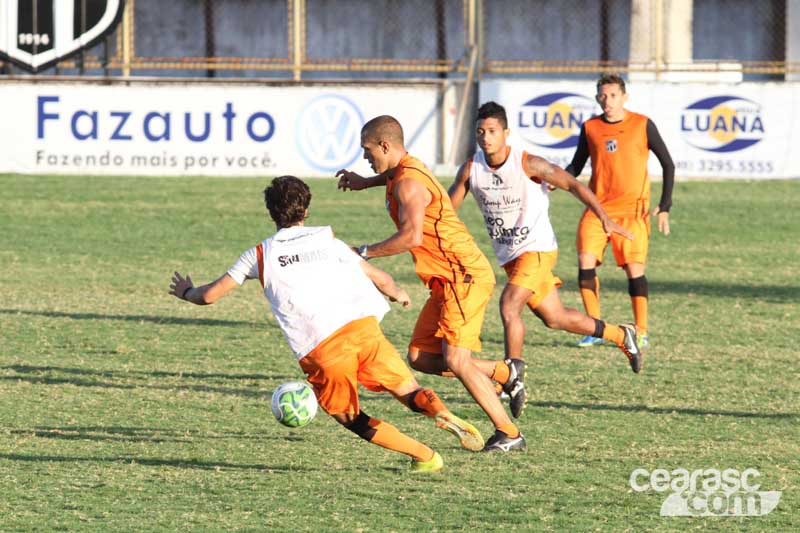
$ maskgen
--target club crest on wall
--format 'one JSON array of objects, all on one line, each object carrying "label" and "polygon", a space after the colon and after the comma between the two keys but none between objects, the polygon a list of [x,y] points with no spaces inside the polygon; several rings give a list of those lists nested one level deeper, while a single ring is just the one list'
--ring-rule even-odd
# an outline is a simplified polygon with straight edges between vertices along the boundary
[{"label": "club crest on wall", "polygon": [[125,0],[1,0],[0,5],[0,58],[9,61],[22,68],[34,73],[41,71],[70,56],[90,48],[115,29],[122,15]]}]

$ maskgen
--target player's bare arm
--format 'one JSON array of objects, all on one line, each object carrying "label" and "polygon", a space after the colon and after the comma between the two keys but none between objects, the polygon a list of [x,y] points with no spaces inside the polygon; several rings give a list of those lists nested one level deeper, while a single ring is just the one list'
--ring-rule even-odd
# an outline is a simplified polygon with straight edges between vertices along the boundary
[{"label": "player's bare arm", "polygon": [[370,177],[364,177],[354,172],[345,169],[341,169],[335,174],[339,179],[337,188],[344,191],[351,190],[356,191],[378,186],[385,186],[387,177],[387,172]]},{"label": "player's bare arm", "polygon": [[176,271],[173,275],[169,293],[180,299],[188,301],[197,305],[209,305],[214,303],[230,291],[238,286],[235,280],[227,273],[211,283],[196,287],[194,286],[190,276],[184,277]]},{"label": "player's bare arm", "polygon": [[455,209],[458,210],[464,199],[469,192],[469,164],[464,162],[457,172],[455,180],[448,190],[448,194],[452,204]]},{"label": "player's bare arm", "polygon": [[422,244],[425,209],[432,200],[431,193],[418,181],[411,179],[404,179],[399,182],[393,191],[399,205],[398,220],[398,231],[384,241],[366,246],[368,258],[396,255],[406,252]]},{"label": "player's bare arm", "polygon": [[364,261],[360,261],[360,265],[363,271],[379,291],[391,301],[400,303],[405,308],[410,307],[410,298],[407,292],[397,285],[395,281],[390,274]]},{"label": "player's bare arm", "polygon": [[630,240],[634,239],[632,233],[610,219],[597,198],[589,188],[563,169],[538,156],[528,155],[525,160],[524,164],[526,175],[532,178],[540,179],[549,185],[569,192],[595,213],[602,223],[606,234],[617,233]]}]

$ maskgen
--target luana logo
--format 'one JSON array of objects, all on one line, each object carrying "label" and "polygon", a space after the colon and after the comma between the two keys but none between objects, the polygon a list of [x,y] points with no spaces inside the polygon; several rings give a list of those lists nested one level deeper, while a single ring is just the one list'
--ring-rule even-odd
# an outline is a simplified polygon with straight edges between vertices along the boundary
[{"label": "luana logo", "polygon": [[[48,67],[59,61],[84,49],[90,48],[114,29],[121,18],[125,0],[95,0],[88,2],[77,0],[35,0],[37,17],[32,16],[31,2],[19,0],[3,0],[0,5],[0,58],[8,60],[25,69],[35,73]],[[85,29],[81,28],[78,21],[85,21]]]},{"label": "luana logo", "polygon": [[355,162],[361,153],[360,134],[364,121],[360,109],[351,100],[339,95],[322,95],[310,101],[299,115],[297,125],[297,145],[300,154],[309,165],[322,172],[333,172],[349,166]]},{"label": "luana logo", "polygon": [[577,146],[581,126],[584,121],[594,116],[596,106],[594,100],[576,93],[556,92],[546,94],[533,98],[522,105],[519,111],[516,124],[517,130],[523,139],[540,147],[559,149],[573,148]]},{"label": "luana logo", "polygon": [[765,135],[765,128],[761,113],[760,105],[750,100],[734,96],[725,95],[705,98],[691,104],[683,112],[680,119],[680,130],[687,143],[696,148],[710,152],[723,153],[743,150],[761,141]]}]

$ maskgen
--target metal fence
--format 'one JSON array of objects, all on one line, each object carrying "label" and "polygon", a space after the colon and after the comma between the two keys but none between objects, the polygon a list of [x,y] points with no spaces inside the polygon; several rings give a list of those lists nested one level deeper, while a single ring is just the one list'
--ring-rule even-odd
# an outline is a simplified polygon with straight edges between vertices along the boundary
[{"label": "metal fence", "polygon": [[[440,78],[593,74],[606,70],[651,72],[657,75],[673,71],[712,71],[731,67],[745,74],[780,75],[800,71],[800,65],[788,46],[793,26],[787,20],[800,20],[798,0],[576,0],[181,0],[125,0],[120,21],[112,33],[91,48],[61,60],[42,72],[57,75],[141,76],[303,79]],[[0,40],[14,40],[18,49],[33,50],[52,38],[41,27],[56,28],[55,4],[73,2],[76,33],[87,31],[93,22],[85,15],[103,7],[105,0],[1,0],[0,16],[14,5],[18,23],[0,32]],[[1,66],[5,75],[23,72],[6,61]]]}]

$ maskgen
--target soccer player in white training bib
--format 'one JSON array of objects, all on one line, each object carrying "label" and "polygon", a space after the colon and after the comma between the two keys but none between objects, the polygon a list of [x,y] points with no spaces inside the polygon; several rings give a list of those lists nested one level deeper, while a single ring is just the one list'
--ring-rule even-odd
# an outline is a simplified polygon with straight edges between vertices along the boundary
[{"label": "soccer player in white training bib", "polygon": [[451,413],[432,389],[422,389],[391,343],[385,337],[378,323],[390,308],[380,293],[406,307],[411,303],[405,290],[397,286],[390,275],[366,262],[344,243],[335,237],[330,227],[308,227],[304,225],[312,194],[304,181],[292,176],[283,176],[274,179],[264,192],[266,206],[278,229],[276,234],[243,253],[225,274],[209,284],[195,287],[190,278],[177,272],[173,275],[170,294],[198,305],[211,304],[249,279],[259,280],[277,321],[315,392],[319,405],[343,426],[369,442],[411,456],[411,472],[435,472],[443,467],[442,457],[426,445],[404,434],[391,424],[367,415],[359,404],[358,383],[375,392],[388,391],[410,409],[435,419],[436,425],[456,435],[464,448],[476,451],[483,449],[484,441],[477,429]]},{"label": "soccer player in white training bib", "polygon": [[[451,202],[457,209],[471,190],[482,213],[497,259],[508,275],[508,281],[501,296],[501,316],[504,327],[505,354],[523,374],[522,350],[525,330],[521,313],[526,305],[549,327],[583,335],[592,334],[615,343],[625,353],[634,372],[638,372],[641,362],[633,328],[610,325],[562,305],[556,289],[562,282],[552,273],[557,257],[557,243],[549,218],[549,187],[567,190],[596,214],[607,233],[616,233],[630,239],[632,234],[608,218],[591,190],[562,169],[541,158],[507,144],[509,133],[505,108],[494,102],[487,102],[479,108],[475,134],[480,150],[462,165],[449,191]],[[525,404],[524,386],[509,392],[512,414],[518,417]]]}]

